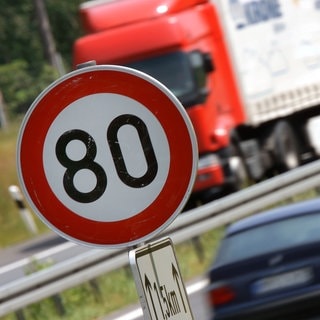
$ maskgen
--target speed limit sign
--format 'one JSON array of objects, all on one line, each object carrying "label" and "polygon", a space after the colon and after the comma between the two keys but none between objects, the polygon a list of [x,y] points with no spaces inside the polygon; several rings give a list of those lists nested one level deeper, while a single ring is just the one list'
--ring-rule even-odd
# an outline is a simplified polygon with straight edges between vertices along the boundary
[{"label": "speed limit sign", "polygon": [[39,95],[30,108],[23,121],[18,140],[17,164],[19,179],[23,190],[32,208],[47,225],[66,238],[81,243],[96,246],[129,246],[144,241],[164,229],[181,211],[191,192],[196,173],[197,163],[197,144],[193,129],[185,110],[169,90],[156,80],[145,74],[129,68],[117,66],[91,66],[72,72],[56,81]]}]

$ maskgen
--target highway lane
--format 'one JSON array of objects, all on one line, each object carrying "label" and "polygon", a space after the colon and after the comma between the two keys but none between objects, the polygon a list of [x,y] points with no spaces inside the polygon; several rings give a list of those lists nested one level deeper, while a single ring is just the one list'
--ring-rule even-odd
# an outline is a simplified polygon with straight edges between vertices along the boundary
[{"label": "highway lane", "polygon": [[49,232],[50,233],[37,237],[34,239],[18,245],[9,247],[5,249],[0,250],[0,286],[22,277],[28,272],[30,263],[35,261],[41,263],[57,263],[89,250],[94,250],[87,247],[81,246],[68,241],[53,233]]}]

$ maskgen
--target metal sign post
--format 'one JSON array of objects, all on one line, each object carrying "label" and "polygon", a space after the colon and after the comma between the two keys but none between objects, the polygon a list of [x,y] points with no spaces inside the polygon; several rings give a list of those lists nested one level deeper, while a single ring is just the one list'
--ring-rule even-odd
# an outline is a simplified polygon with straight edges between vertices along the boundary
[{"label": "metal sign post", "polygon": [[139,296],[145,319],[156,320],[177,319],[192,320],[193,318],[183,280],[182,279],[172,243],[170,238],[167,238],[151,243],[130,251],[129,256],[130,263],[137,287]]}]

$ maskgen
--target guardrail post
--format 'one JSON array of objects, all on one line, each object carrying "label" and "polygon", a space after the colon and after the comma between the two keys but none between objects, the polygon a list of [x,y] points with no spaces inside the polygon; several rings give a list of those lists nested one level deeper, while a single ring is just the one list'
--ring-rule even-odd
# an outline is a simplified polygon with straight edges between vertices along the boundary
[{"label": "guardrail post", "polygon": [[24,314],[22,308],[21,310],[17,310],[15,313],[16,317],[17,320],[25,320]]},{"label": "guardrail post", "polygon": [[102,300],[101,295],[101,291],[98,283],[96,279],[93,279],[89,281],[89,283],[93,291],[93,292],[96,302],[101,302]]},{"label": "guardrail post", "polygon": [[27,228],[31,233],[36,234],[38,233],[38,229],[36,225],[32,215],[25,205],[23,199],[23,197],[18,187],[12,184],[9,188],[9,192],[20,212],[21,217]]},{"label": "guardrail post", "polygon": [[201,242],[201,240],[199,236],[195,236],[197,237],[193,237],[192,240],[191,240],[196,252],[198,258],[200,262],[203,262],[204,260],[204,251],[203,246]]},{"label": "guardrail post", "polygon": [[60,316],[64,316],[66,313],[61,297],[59,294],[56,294],[52,296],[52,299],[54,303],[57,312]]},{"label": "guardrail post", "polygon": [[124,268],[125,273],[128,278],[131,278],[132,277],[132,273],[131,270],[130,265],[126,265]]}]

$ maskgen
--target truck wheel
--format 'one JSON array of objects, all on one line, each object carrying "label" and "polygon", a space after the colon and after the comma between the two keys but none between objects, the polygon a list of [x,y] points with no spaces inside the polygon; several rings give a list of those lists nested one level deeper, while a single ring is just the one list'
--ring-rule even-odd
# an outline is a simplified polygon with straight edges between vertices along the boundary
[{"label": "truck wheel", "polygon": [[275,158],[276,169],[280,172],[284,172],[295,168],[299,166],[300,162],[300,157],[296,139],[295,135],[291,127],[288,122],[284,121],[280,121],[275,124],[273,133],[274,143],[274,147],[273,151]]},{"label": "truck wheel", "polygon": [[249,175],[248,175],[246,166],[242,157],[239,152],[237,147],[234,145],[231,146],[231,151],[232,155],[229,159],[229,167],[232,173],[233,181],[231,188],[231,191],[234,192],[238,191],[245,187],[249,184]]}]

